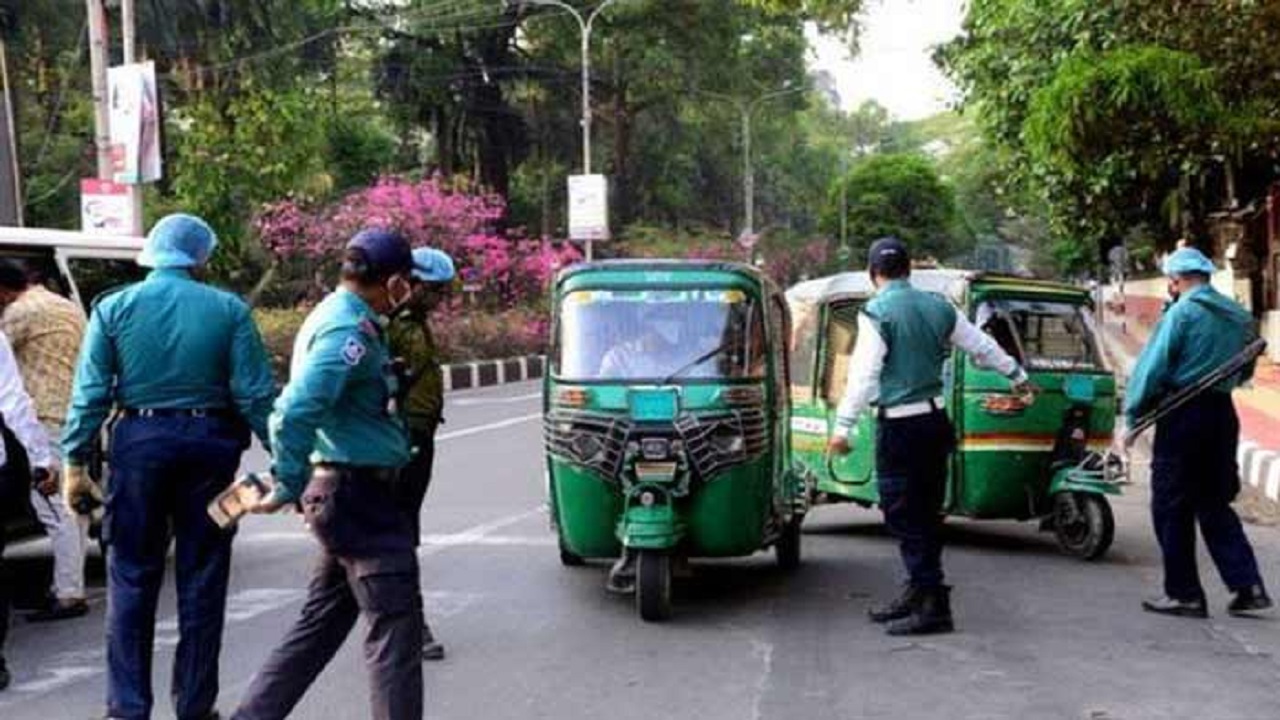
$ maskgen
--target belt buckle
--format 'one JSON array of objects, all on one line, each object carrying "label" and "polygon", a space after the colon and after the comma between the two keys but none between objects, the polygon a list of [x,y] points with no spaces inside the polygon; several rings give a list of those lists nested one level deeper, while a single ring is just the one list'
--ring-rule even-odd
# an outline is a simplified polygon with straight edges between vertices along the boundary
[{"label": "belt buckle", "polygon": [[206,418],[208,415],[208,411],[204,409],[194,409],[190,411],[190,417],[195,418]]},{"label": "belt buckle", "polygon": [[155,413],[154,409],[150,408],[142,408],[137,411],[137,416],[143,418],[151,418],[155,417]]}]

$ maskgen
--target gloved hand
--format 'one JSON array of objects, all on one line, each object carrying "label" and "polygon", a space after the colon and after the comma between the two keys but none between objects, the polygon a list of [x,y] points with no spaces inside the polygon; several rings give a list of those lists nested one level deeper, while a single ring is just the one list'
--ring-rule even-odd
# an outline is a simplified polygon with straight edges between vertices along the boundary
[{"label": "gloved hand", "polygon": [[62,481],[62,491],[64,501],[73,514],[82,515],[88,515],[92,508],[103,503],[103,498],[101,491],[91,478],[86,467],[79,465],[68,465],[65,469]]},{"label": "gloved hand", "polygon": [[49,497],[57,493],[59,489],[59,476],[56,468],[42,468],[36,468],[33,472],[33,484],[36,490],[44,497]]}]

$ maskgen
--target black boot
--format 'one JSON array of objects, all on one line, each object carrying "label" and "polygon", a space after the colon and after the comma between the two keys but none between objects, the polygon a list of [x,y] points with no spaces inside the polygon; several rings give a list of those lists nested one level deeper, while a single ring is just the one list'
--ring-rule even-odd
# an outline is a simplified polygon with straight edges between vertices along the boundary
[{"label": "black boot", "polygon": [[0,655],[0,691],[4,690],[11,684],[11,677],[4,658]]},{"label": "black boot", "polygon": [[1253,613],[1269,609],[1273,604],[1265,589],[1260,583],[1237,591],[1228,606],[1228,614],[1235,616],[1248,616]]},{"label": "black boot", "polygon": [[445,650],[442,644],[435,639],[429,625],[424,616],[423,625],[423,644],[422,653],[424,661],[438,661],[445,659]]},{"label": "black boot", "polygon": [[908,616],[891,623],[886,631],[893,636],[907,636],[949,633],[955,631],[950,605],[950,586],[939,586],[931,588],[919,588],[918,599]]},{"label": "black boot", "polygon": [[906,584],[899,596],[888,603],[874,605],[868,611],[869,618],[876,623],[884,623],[902,619],[908,617],[920,599],[920,590],[912,584]]},{"label": "black boot", "polygon": [[635,592],[636,582],[636,552],[625,548],[622,555],[610,569],[606,588],[609,592],[619,594],[630,594]]}]

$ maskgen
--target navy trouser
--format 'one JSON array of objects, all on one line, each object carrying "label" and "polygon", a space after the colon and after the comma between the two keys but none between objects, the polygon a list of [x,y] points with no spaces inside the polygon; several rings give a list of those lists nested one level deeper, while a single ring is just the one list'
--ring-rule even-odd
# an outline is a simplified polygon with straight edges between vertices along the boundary
[{"label": "navy trouser", "polygon": [[910,584],[922,588],[939,587],[944,581],[941,558],[943,546],[941,513],[946,494],[948,460],[955,447],[954,428],[944,412],[936,411],[925,415],[899,419],[881,418],[877,424],[876,468],[881,507],[888,530],[898,540],[900,552]]},{"label": "navy trouser", "polygon": [[171,539],[175,541],[175,572],[179,625],[179,639],[172,673],[172,692],[175,714],[181,720],[205,718],[213,711],[218,693],[219,663],[233,534],[217,527],[207,515],[207,504],[232,482],[249,435],[243,424],[231,419],[215,418],[123,418],[114,429],[111,447],[111,474],[107,491],[103,535],[107,548],[108,602],[107,611],[108,715],[114,718],[149,718],[152,710],[152,661],[157,604]]},{"label": "navy trouser", "polygon": [[408,515],[399,503],[395,479],[369,477],[358,470],[318,468],[301,499],[305,516],[321,546],[300,616],[254,679],[233,720],[277,720],[288,717],[312,683],[345,642],[358,617],[363,614],[367,627],[363,651],[370,678],[371,716],[375,720],[421,720],[423,713],[423,681],[421,667],[423,635],[422,606],[415,541]]},{"label": "navy trouser", "polygon": [[1239,519],[1230,504],[1240,492],[1240,481],[1236,455],[1239,438],[1239,423],[1230,395],[1209,391],[1157,423],[1153,456],[1151,509],[1154,527],[1163,555],[1166,596],[1181,600],[1198,600],[1204,597],[1196,560],[1196,527],[1197,521],[1206,545],[1224,583],[1232,590],[1239,590],[1261,583],[1257,562]]}]

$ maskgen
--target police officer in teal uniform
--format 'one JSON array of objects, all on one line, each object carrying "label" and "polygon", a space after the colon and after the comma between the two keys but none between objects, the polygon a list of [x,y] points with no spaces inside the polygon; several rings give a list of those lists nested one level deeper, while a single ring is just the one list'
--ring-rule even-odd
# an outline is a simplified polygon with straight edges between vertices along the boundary
[{"label": "police officer in teal uniform", "polygon": [[949,457],[956,445],[955,431],[943,407],[943,366],[953,345],[969,353],[976,364],[1002,372],[1021,393],[1032,391],[1026,373],[996,342],[972,324],[943,297],[914,289],[909,282],[911,266],[907,245],[894,238],[882,238],[869,249],[869,271],[878,292],[859,314],[857,339],[850,363],[846,394],[837,411],[837,427],[828,449],[835,454],[850,453],[850,434],[860,415],[875,401],[877,414],[876,471],[880,501],[888,530],[897,538],[909,579],[900,597],[869,612],[873,621],[887,624],[890,635],[912,635],[951,632],[954,628],[950,604],[950,588],[945,585],[941,559],[943,545],[941,513],[945,497]]},{"label": "police officer in teal uniform", "polygon": [[232,482],[252,431],[267,444],[267,421],[276,390],[268,355],[247,307],[239,298],[199,282],[196,277],[216,246],[216,235],[204,221],[190,215],[170,215],[153,226],[137,262],[153,269],[146,279],[103,297],[93,309],[81,351],[62,446],[65,457],[64,498],[74,510],[99,492],[85,469],[95,453],[103,424],[113,411],[118,419],[111,434],[109,482],[103,531],[107,552],[107,708],[109,718],[149,718],[152,708],[152,655],[157,603],[170,543],[174,539],[180,640],[175,653],[172,693],[176,716],[182,720],[215,717],[220,653],[233,536],[214,525],[205,511],[209,502]]},{"label": "police officer in teal uniform", "polygon": [[295,341],[289,382],[279,398],[271,422],[274,450],[274,489],[256,511],[268,513],[297,502],[321,547],[301,615],[255,678],[234,717],[240,720],[275,720],[288,717],[311,684],[336,653],[361,615],[368,629],[364,641],[371,686],[371,717],[377,720],[420,720],[423,712],[422,646],[423,626],[415,527],[399,496],[398,480],[411,455],[407,431],[397,404],[398,387],[384,331],[385,315],[410,297],[413,261],[409,245],[397,232],[367,229],[350,240],[343,258],[341,286],[318,305],[305,321]]},{"label": "police officer in teal uniform", "polygon": [[[1151,478],[1153,526],[1164,557],[1164,596],[1142,602],[1145,610],[1155,613],[1200,618],[1209,616],[1196,562],[1196,523],[1224,582],[1233,595],[1227,609],[1231,615],[1246,615],[1272,607],[1253,552],[1239,519],[1230,504],[1241,490],[1237,453],[1240,425],[1231,397],[1232,390],[1253,375],[1252,364],[1236,377],[1227,379],[1161,419],[1156,425]],[[1136,363],[1127,387],[1125,410],[1130,425],[1159,404],[1160,399],[1196,383],[1242,351],[1254,335],[1250,313],[1209,285],[1215,266],[1201,251],[1188,247],[1177,250],[1167,258],[1164,267],[1174,299]]]}]

